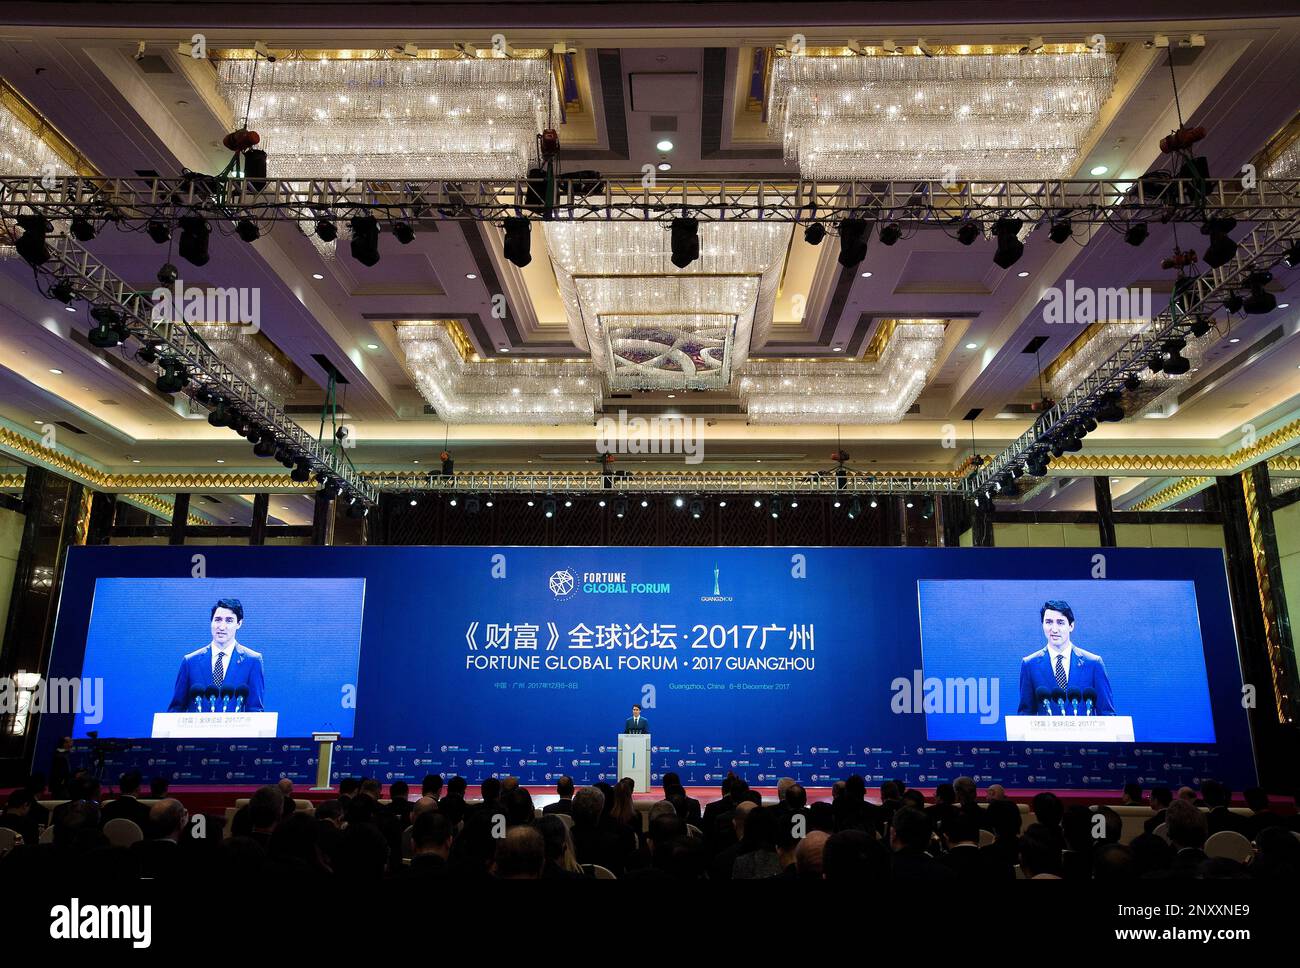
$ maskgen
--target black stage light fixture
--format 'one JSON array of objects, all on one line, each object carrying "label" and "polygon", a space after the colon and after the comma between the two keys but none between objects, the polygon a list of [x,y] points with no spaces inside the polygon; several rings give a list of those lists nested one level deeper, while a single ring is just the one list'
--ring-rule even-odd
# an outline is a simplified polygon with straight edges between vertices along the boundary
[{"label": "black stage light fixture", "polygon": [[53,224],[41,215],[18,215],[17,222],[23,233],[13,245],[20,256],[32,266],[39,266],[48,261],[51,255],[46,241],[47,234],[53,230]]},{"label": "black stage light fixture", "polygon": [[96,236],[96,231],[92,222],[84,216],[77,215],[73,218],[69,225],[69,230],[73,237],[79,242],[84,243],[93,240]]},{"label": "black stage light fixture", "polygon": [[161,344],[146,344],[137,351],[137,359],[146,364],[151,365],[157,361]]},{"label": "black stage light fixture", "polygon": [[1223,300],[1223,304],[1226,311],[1231,314],[1236,314],[1241,312],[1244,306],[1244,301],[1242,296],[1233,289]]},{"label": "black stage light fixture", "polygon": [[287,468],[292,468],[294,465],[294,459],[286,444],[282,444],[276,448],[274,456],[275,460]]},{"label": "black stage light fixture", "polygon": [[190,215],[180,218],[179,223],[181,231],[178,248],[180,256],[195,266],[205,266],[209,260],[209,240],[211,227],[206,219],[198,215]]},{"label": "black stage light fixture", "polygon": [[1164,357],[1162,352],[1157,352],[1148,360],[1148,367],[1152,372],[1157,373],[1162,372],[1164,367]]},{"label": "black stage light fixture", "polygon": [[543,503],[543,513],[545,518],[549,519],[554,518],[556,511],[556,502],[552,499],[546,499]]},{"label": "black stage light fixture", "polygon": [[205,406],[211,405],[216,398],[214,393],[207,386],[198,386],[193,394],[194,401]]},{"label": "black stage light fixture", "polygon": [[625,517],[628,507],[628,503],[626,499],[615,499],[613,506],[614,512],[616,517],[621,519]]},{"label": "black stage light fixture", "polygon": [[179,360],[173,357],[166,357],[161,361],[162,372],[156,379],[156,387],[159,392],[172,394],[182,392],[187,384],[188,379],[185,367]]},{"label": "black stage light fixture", "polygon": [[322,242],[329,243],[333,242],[337,239],[338,231],[336,223],[328,219],[321,219],[316,222],[315,229],[315,234]]},{"label": "black stage light fixture", "polygon": [[1212,329],[1212,321],[1209,317],[1202,315],[1198,315],[1193,321],[1189,330],[1193,336],[1199,338],[1205,336]]},{"label": "black stage light fixture", "polygon": [[1017,236],[1022,224],[1022,220],[1014,218],[1002,218],[997,221],[993,227],[993,234],[998,242],[993,261],[999,268],[1008,269],[1018,261],[1024,253],[1024,246]]},{"label": "black stage light fixture", "polygon": [[291,480],[298,483],[305,483],[309,481],[311,477],[311,466],[309,461],[305,458],[299,460],[290,474]]},{"label": "black stage light fixture", "polygon": [[69,305],[75,297],[76,293],[71,281],[67,279],[60,279],[50,287],[49,296],[59,301],[65,305]]},{"label": "black stage light fixture", "polygon": [[320,493],[327,502],[335,499],[339,496],[340,490],[340,484],[336,479],[327,477],[322,485]]},{"label": "black stage light fixture", "polygon": [[251,243],[255,241],[259,238],[261,233],[260,228],[257,223],[247,218],[243,218],[238,221],[236,228],[236,232],[240,239],[247,243]]},{"label": "black stage light fixture", "polygon": [[162,265],[156,274],[156,278],[160,285],[167,287],[173,286],[179,277],[179,272],[176,266],[169,262]]},{"label": "black stage light fixture", "polygon": [[264,428],[254,420],[249,419],[246,423],[242,424],[239,432],[251,443],[255,443],[259,441],[265,432]]},{"label": "black stage light fixture", "polygon": [[230,415],[225,401],[218,397],[214,402],[214,406],[208,415],[208,423],[214,427],[223,427],[228,426]]},{"label": "black stage light fixture", "polygon": [[146,228],[146,232],[153,241],[158,244],[163,244],[167,242],[171,239],[171,229],[165,222],[155,219],[147,221]]},{"label": "black stage light fixture", "polygon": [[684,268],[700,257],[700,246],[698,234],[698,220],[687,217],[679,217],[672,220],[670,242],[672,264],[679,269]]},{"label": "black stage light fixture", "polygon": [[859,500],[855,497],[851,501],[847,510],[847,516],[850,520],[854,520],[861,515],[862,508]]},{"label": "black stage light fixture", "polygon": [[855,267],[864,260],[868,249],[868,225],[863,219],[843,219],[839,224],[840,251],[838,257],[838,263],[847,268]]},{"label": "black stage light fixture", "polygon": [[1056,244],[1061,244],[1070,239],[1072,234],[1072,222],[1067,218],[1058,219],[1052,220],[1048,234],[1049,240]]},{"label": "black stage light fixture", "polygon": [[411,243],[414,239],[416,234],[414,229],[408,222],[397,222],[392,227],[392,233],[395,238],[400,244],[405,245]]},{"label": "black stage light fixture", "polygon": [[1186,340],[1180,337],[1175,337],[1168,340],[1163,344],[1161,350],[1163,362],[1163,371],[1170,375],[1181,375],[1190,371],[1191,362],[1181,355],[1182,350],[1186,347]]},{"label": "black stage light fixture", "polygon": [[775,519],[779,517],[782,507],[781,499],[774,497],[769,500],[768,508],[770,516]]},{"label": "black stage light fixture", "polygon": [[1062,456],[1064,452],[1064,449],[1059,441],[1052,443],[1050,450],[1050,453],[1053,458],[1058,458]]},{"label": "black stage light fixture", "polygon": [[890,222],[880,228],[879,233],[879,239],[881,243],[887,246],[892,246],[901,238],[902,230],[901,226],[896,222]]},{"label": "black stage light fixture", "polygon": [[981,230],[980,226],[977,222],[970,220],[966,220],[958,229],[956,235],[957,239],[962,245],[967,246],[971,245],[980,235]]},{"label": "black stage light fixture", "polygon": [[1121,401],[1121,394],[1117,391],[1108,394],[1103,398],[1097,412],[1097,420],[1103,422],[1119,422],[1125,419],[1126,414]]},{"label": "black stage light fixture", "polygon": [[813,222],[805,227],[804,234],[804,239],[806,243],[815,246],[820,245],[827,233],[826,227],[820,222]]},{"label": "black stage light fixture", "polygon": [[1125,389],[1130,392],[1136,392],[1141,386],[1142,382],[1140,377],[1136,374],[1129,374],[1124,380]]},{"label": "black stage light fixture", "polygon": [[251,148],[243,151],[243,174],[250,188],[255,192],[263,191],[267,177],[267,153],[259,148]]},{"label": "black stage light fixture", "polygon": [[526,218],[519,216],[511,216],[504,220],[504,234],[503,253],[506,259],[519,268],[525,267],[531,262],[530,241],[530,221]]},{"label": "black stage light fixture", "polygon": [[348,497],[348,503],[346,509],[346,513],[348,517],[356,519],[362,519],[368,516],[371,507],[365,502],[354,495]]},{"label": "black stage light fixture", "polygon": [[1247,279],[1246,283],[1250,290],[1250,294],[1243,300],[1243,308],[1248,315],[1260,315],[1269,313],[1276,309],[1277,303],[1276,297],[1265,288],[1272,279],[1272,273],[1265,271],[1252,273]]},{"label": "black stage light fixture", "polygon": [[379,228],[377,220],[372,216],[358,216],[351,219],[351,256],[366,267],[373,267],[379,260]]},{"label": "black stage light fixture", "polygon": [[126,341],[127,330],[121,314],[107,306],[95,306],[90,313],[97,325],[88,332],[88,340],[95,347],[105,349],[115,347]]},{"label": "black stage light fixture", "polygon": [[480,501],[478,497],[470,495],[465,501],[465,510],[467,514],[472,515],[478,514],[480,509]]},{"label": "black stage light fixture", "polygon": [[1062,450],[1067,453],[1072,453],[1079,452],[1082,448],[1082,441],[1080,436],[1071,427],[1060,440],[1060,445]]},{"label": "black stage light fixture", "polygon": [[1140,246],[1145,242],[1149,235],[1149,229],[1147,223],[1143,222],[1138,222],[1129,226],[1124,233],[1124,239],[1127,244],[1135,247]]},{"label": "black stage light fixture", "polygon": [[699,519],[702,517],[703,509],[702,501],[698,500],[691,500],[689,510],[692,518]]},{"label": "black stage light fixture", "polygon": [[274,456],[278,448],[278,443],[273,433],[269,431],[265,431],[255,444],[253,450],[254,455],[260,458],[269,458]]},{"label": "black stage light fixture", "polygon": [[1081,429],[1084,434],[1090,433],[1096,430],[1098,425],[1096,418],[1089,414],[1083,417],[1080,425]]},{"label": "black stage light fixture", "polygon": [[1234,257],[1238,249],[1238,243],[1231,239],[1227,234],[1237,227],[1236,219],[1230,218],[1211,218],[1206,220],[1201,227],[1201,234],[1208,236],[1209,241],[1202,255],[1203,261],[1212,268],[1218,268],[1224,265]]},{"label": "black stage light fixture", "polygon": [[1284,261],[1288,268],[1294,268],[1300,264],[1300,240],[1292,240],[1284,256]]}]

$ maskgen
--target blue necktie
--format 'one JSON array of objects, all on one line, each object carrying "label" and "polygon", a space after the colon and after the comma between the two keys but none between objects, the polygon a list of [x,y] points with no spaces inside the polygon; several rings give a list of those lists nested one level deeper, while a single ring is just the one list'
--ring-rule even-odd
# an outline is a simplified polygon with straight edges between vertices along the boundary
[{"label": "blue necktie", "polygon": [[217,655],[216,664],[213,673],[213,682],[215,687],[219,689],[222,685],[224,679],[223,656],[220,652]]}]

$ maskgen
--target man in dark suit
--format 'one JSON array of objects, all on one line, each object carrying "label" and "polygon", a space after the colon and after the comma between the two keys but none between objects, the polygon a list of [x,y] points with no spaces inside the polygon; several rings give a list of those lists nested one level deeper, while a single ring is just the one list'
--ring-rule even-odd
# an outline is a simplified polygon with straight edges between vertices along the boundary
[{"label": "man in dark suit", "polygon": [[120,818],[132,821],[139,827],[142,833],[146,833],[148,828],[150,808],[138,800],[139,789],[142,783],[142,774],[138,771],[132,770],[122,774],[119,780],[119,796],[104,805],[101,811],[101,819],[104,824],[113,819]]},{"label": "man in dark suit", "polygon": [[1173,799],[1173,792],[1166,786],[1152,787],[1150,795],[1150,806],[1153,812],[1152,816],[1144,821],[1144,833],[1153,833],[1158,826],[1166,822],[1167,810]]},{"label": "man in dark suit", "polygon": [[0,827],[11,829],[21,836],[25,844],[37,844],[39,837],[38,825],[31,815],[31,808],[34,802],[31,794],[24,789],[16,789],[9,794],[4,812],[0,817]]},{"label": "man in dark suit", "polygon": [[931,880],[954,880],[956,876],[953,870],[937,861],[929,852],[933,829],[930,819],[922,811],[906,807],[896,811],[891,825],[890,842],[892,853],[891,865],[894,879],[902,881]]},{"label": "man in dark suit", "polygon": [[236,700],[218,700],[218,711],[264,711],[264,676],[262,655],[238,643],[236,636],[244,621],[244,611],[241,601],[233,598],[222,598],[212,607],[210,618],[211,639],[209,644],[183,656],[168,711],[181,712],[193,709],[196,702],[203,702],[203,693],[213,689],[219,694],[229,690],[240,697]]},{"label": "man in dark suit", "polygon": [[606,868],[619,877],[623,874],[628,860],[637,847],[636,836],[629,827],[603,816],[605,796],[597,787],[584,787],[575,793],[572,813],[573,821],[572,836],[576,857],[580,864],[594,864]]},{"label": "man in dark suit", "polygon": [[674,772],[668,772],[663,775],[662,783],[665,799],[673,802],[675,808],[679,808],[679,802],[673,798],[680,797],[679,816],[687,824],[702,830],[702,815],[701,806],[698,800],[688,796],[678,774]]},{"label": "man in dark suit", "polygon": [[1206,780],[1202,786],[1202,796],[1206,804],[1210,809],[1206,818],[1209,835],[1225,830],[1235,831],[1250,838],[1252,832],[1249,818],[1234,813],[1229,809],[1231,798],[1231,791],[1227,786],[1216,780]]},{"label": "man in dark suit", "polygon": [[62,799],[68,795],[67,786],[72,775],[71,764],[72,738],[67,736],[61,738],[58,746],[52,755],[49,777],[49,788],[52,799]]},{"label": "man in dark suit", "polygon": [[465,778],[455,774],[447,783],[447,794],[438,801],[439,812],[446,816],[453,828],[464,819],[467,808],[465,797],[467,785]]},{"label": "man in dark suit", "polygon": [[1197,876],[1199,867],[1207,858],[1203,848],[1208,835],[1208,826],[1206,815],[1190,803],[1179,800],[1170,805],[1167,815],[1169,842],[1176,852],[1173,862],[1165,875],[1173,879],[1191,879]]},{"label": "man in dark suit", "polygon": [[451,824],[435,808],[421,812],[412,826],[412,846],[413,852],[410,865],[403,868],[399,875],[402,880],[442,880],[448,876],[448,865],[453,837]]},{"label": "man in dark suit", "polygon": [[946,850],[938,859],[942,864],[950,869],[961,879],[972,880],[990,879],[985,861],[981,856],[978,840],[979,828],[969,816],[960,812],[954,812],[945,819],[940,830],[940,836]]},{"label": "man in dark suit", "polygon": [[544,815],[559,814],[572,815],[572,800],[574,792],[574,783],[571,777],[566,775],[561,777],[557,783],[557,793],[559,798],[556,802],[548,804],[542,808]]},{"label": "man in dark suit", "polygon": [[1261,787],[1253,787],[1245,790],[1244,797],[1247,805],[1253,813],[1246,819],[1250,831],[1247,836],[1253,841],[1260,831],[1273,826],[1284,826],[1283,818],[1271,810],[1267,793]]},{"label": "man in dark suit", "polygon": [[402,830],[412,824],[411,815],[414,804],[409,798],[409,786],[405,780],[392,781],[390,788],[390,803],[388,808],[390,813]]},{"label": "man in dark suit", "polygon": [[146,838],[132,845],[131,850],[139,860],[142,876],[159,880],[177,880],[184,872],[188,858],[182,850],[181,841],[189,819],[188,813],[179,801],[171,799],[157,801],[149,810],[149,817],[144,830]]},{"label": "man in dark suit", "polygon": [[650,732],[648,721],[641,717],[641,707],[637,704],[632,705],[632,716],[625,721],[624,733],[633,734],[645,734]]},{"label": "man in dark suit", "polygon": [[851,775],[845,782],[844,790],[832,805],[834,814],[836,831],[851,829],[860,829],[876,835],[882,830],[883,818],[881,808],[865,800],[865,779],[858,775]]},{"label": "man in dark suit", "polygon": [[1045,689],[1049,694],[1058,690],[1071,693],[1089,691],[1095,695],[1093,711],[1095,715],[1116,715],[1110,681],[1101,657],[1072,644],[1071,637],[1076,624],[1074,614],[1067,602],[1049,599],[1040,609],[1040,618],[1047,645],[1021,660],[1019,715],[1038,715],[1043,713],[1042,702],[1037,699],[1038,690]]},{"label": "man in dark suit", "polygon": [[735,803],[731,796],[732,785],[738,779],[733,772],[729,772],[720,785],[722,795],[719,800],[712,801],[705,805],[702,816],[701,829],[708,838],[718,816],[730,812],[734,809]]}]

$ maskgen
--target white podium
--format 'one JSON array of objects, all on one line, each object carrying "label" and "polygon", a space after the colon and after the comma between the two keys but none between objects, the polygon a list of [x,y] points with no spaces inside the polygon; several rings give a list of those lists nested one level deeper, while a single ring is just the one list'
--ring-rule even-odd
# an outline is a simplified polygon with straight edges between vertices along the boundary
[{"label": "white podium", "polygon": [[1005,716],[1006,740],[1011,741],[1054,742],[1134,742],[1132,716],[1058,716]]},{"label": "white podium", "polygon": [[275,738],[277,733],[278,712],[199,712],[163,713],[154,713],[151,737],[172,739],[229,738]]},{"label": "white podium", "polygon": [[335,742],[340,738],[341,734],[336,731],[318,732],[313,732],[312,739],[318,743],[318,756],[316,785],[310,789],[317,791],[331,790],[332,757]]},{"label": "white podium", "polygon": [[649,733],[633,734],[622,733],[618,735],[618,753],[617,758],[618,778],[631,777],[635,783],[634,792],[639,793],[650,792],[650,776],[651,738]]}]

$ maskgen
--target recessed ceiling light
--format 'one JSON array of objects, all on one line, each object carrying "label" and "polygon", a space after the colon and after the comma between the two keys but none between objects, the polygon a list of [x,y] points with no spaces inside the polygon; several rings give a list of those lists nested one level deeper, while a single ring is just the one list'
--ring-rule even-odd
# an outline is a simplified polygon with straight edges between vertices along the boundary
[{"label": "recessed ceiling light", "polygon": [[672,141],[666,139],[658,142],[656,146],[658,150],[664,152],[672,150],[674,146]]},{"label": "recessed ceiling light", "polygon": [[861,273],[861,278],[872,278],[873,273],[869,271],[865,271]]},{"label": "recessed ceiling light", "polygon": [[1109,170],[1108,166],[1104,165],[1098,165],[1089,170],[1092,176],[1101,176],[1107,173]]},{"label": "recessed ceiling light", "polygon": [[49,371],[51,374],[58,375],[62,375],[64,370],[57,368],[50,368]]},{"label": "recessed ceiling light", "polygon": [[1284,309],[1289,308],[1289,303],[1279,303],[1277,307],[1279,309]]},{"label": "recessed ceiling light", "polygon": [[832,351],[837,353],[842,351],[844,347],[837,345],[832,347]]},{"label": "recessed ceiling light", "polygon": [[671,170],[671,164],[665,161],[666,162],[660,162],[657,166],[659,171],[667,171]]},{"label": "recessed ceiling light", "polygon": [[413,459],[413,464],[419,464],[421,460],[417,459]]},{"label": "recessed ceiling light", "polygon": [[1236,344],[1240,342],[1240,338],[1234,337],[1229,339],[1229,344]]},{"label": "recessed ceiling light", "polygon": [[977,344],[973,342],[965,343],[965,348],[969,350],[973,350],[977,348]]},{"label": "recessed ceiling light", "polygon": [[380,348],[378,343],[367,343],[365,348],[372,350],[377,350]]},{"label": "recessed ceiling light", "polygon": [[214,461],[219,464],[224,464],[226,460],[219,458]]},{"label": "recessed ceiling light", "polygon": [[510,351],[509,347],[503,345],[498,347],[498,351],[502,353],[509,353]]},{"label": "recessed ceiling light", "polygon": [[477,279],[477,275],[471,272],[466,274],[466,280],[473,280]]},{"label": "recessed ceiling light", "polygon": [[323,280],[324,277],[323,274],[317,273],[312,273],[311,275],[313,279],[318,280]]},{"label": "recessed ceiling light", "polygon": [[76,313],[76,308],[72,306],[66,306],[65,311]]},{"label": "recessed ceiling light", "polygon": [[1022,270],[1017,274],[1019,278],[1023,278],[1028,277],[1030,273],[1026,270]]},{"label": "recessed ceiling light", "polygon": [[676,395],[677,394],[670,393],[667,395],[669,399],[674,399]]},{"label": "recessed ceiling light", "polygon": [[141,460],[137,458],[132,458],[131,461],[133,464],[137,464],[141,463]]}]

